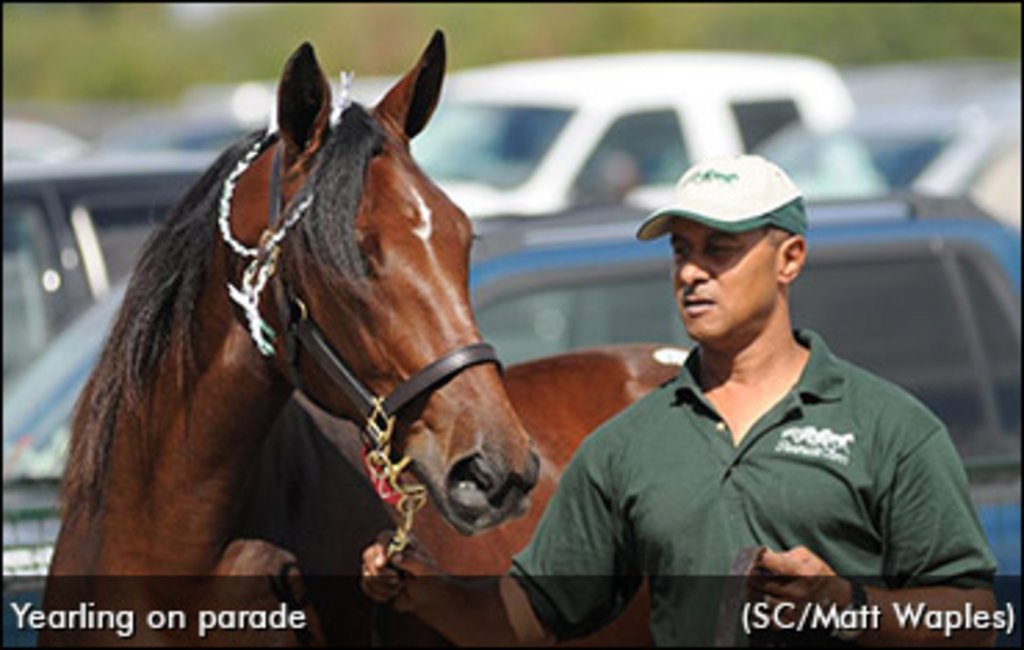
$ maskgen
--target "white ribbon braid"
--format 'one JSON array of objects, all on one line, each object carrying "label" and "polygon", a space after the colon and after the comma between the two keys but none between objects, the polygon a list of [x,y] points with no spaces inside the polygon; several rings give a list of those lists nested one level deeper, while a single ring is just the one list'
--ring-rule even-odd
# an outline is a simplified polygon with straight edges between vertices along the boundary
[{"label": "white ribbon braid", "polygon": [[[260,314],[261,295],[269,279],[276,270],[276,262],[280,246],[289,230],[304,216],[312,204],[314,197],[311,193],[292,210],[281,227],[271,235],[265,230],[258,247],[250,247],[237,240],[232,234],[230,224],[231,203],[238,179],[246,172],[254,160],[269,146],[277,129],[277,117],[272,115],[270,125],[265,136],[254,144],[238,163],[225,181],[220,199],[218,225],[222,238],[234,253],[244,258],[255,258],[243,274],[241,289],[228,283],[229,297],[242,308],[245,314],[250,335],[262,355],[270,357],[274,354],[273,342],[277,335]],[[353,73],[342,72],[339,92],[333,101],[330,122],[332,128],[339,124],[344,111],[353,103],[350,97]]]}]

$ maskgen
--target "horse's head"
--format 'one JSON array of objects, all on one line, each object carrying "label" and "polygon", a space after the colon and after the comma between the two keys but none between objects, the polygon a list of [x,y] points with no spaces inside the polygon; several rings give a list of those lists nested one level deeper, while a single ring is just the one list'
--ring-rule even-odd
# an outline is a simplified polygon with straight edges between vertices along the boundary
[{"label": "horse's head", "polygon": [[[492,350],[482,345],[469,302],[468,273],[472,228],[464,213],[424,175],[410,155],[409,142],[427,123],[437,103],[445,66],[444,40],[437,32],[416,66],[397,82],[374,109],[332,104],[331,89],[307,43],[290,58],[279,85],[278,110],[279,140],[253,151],[252,171],[238,174],[231,229],[243,240],[261,241],[248,288],[260,310],[249,322],[255,340],[261,317],[280,334],[264,346],[278,368],[320,405],[361,424],[371,422],[374,436],[388,428],[388,416],[395,416],[394,445],[397,452],[407,454],[443,513],[462,533],[475,533],[522,512],[537,478],[538,462],[528,437],[510,403]],[[267,259],[271,277],[261,295],[259,259]],[[270,235],[260,236],[262,230],[284,233],[275,245]],[[279,200],[281,218],[266,217]],[[236,302],[245,303],[244,291],[237,291]]]}]

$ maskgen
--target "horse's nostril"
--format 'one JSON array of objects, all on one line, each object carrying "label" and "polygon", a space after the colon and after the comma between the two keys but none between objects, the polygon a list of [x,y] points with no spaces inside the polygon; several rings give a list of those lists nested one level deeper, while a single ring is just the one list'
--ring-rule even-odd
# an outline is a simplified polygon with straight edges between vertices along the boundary
[{"label": "horse's nostril", "polygon": [[486,463],[480,455],[474,455],[458,462],[453,468],[449,476],[449,484],[451,488],[464,490],[473,489],[486,494],[492,490],[495,484],[493,473],[489,471]]},{"label": "horse's nostril", "polygon": [[451,502],[461,516],[471,523],[476,521],[491,509],[491,493],[495,484],[491,474],[486,470],[486,464],[479,455],[474,455],[461,460],[454,465],[448,476],[448,491]]},{"label": "horse's nostril", "polygon": [[525,467],[521,473],[514,473],[509,476],[505,492],[514,488],[523,496],[527,495],[536,485],[539,479],[540,465],[539,459],[535,452],[531,451],[528,457]]},{"label": "horse's nostril", "polygon": [[534,488],[539,480],[540,466],[540,460],[535,451],[530,452],[525,472],[522,477],[522,484],[524,492],[528,492]]},{"label": "horse's nostril", "polygon": [[448,476],[449,495],[453,505],[465,516],[479,516],[487,510],[502,510],[521,503],[538,481],[540,462],[535,453],[531,452],[523,469],[519,472],[500,472],[481,454],[474,454],[461,460],[454,465]]}]

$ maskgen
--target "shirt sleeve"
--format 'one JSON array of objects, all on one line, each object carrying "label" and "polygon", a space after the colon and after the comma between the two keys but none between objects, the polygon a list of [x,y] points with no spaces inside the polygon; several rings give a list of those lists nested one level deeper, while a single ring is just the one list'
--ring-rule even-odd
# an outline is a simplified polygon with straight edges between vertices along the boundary
[{"label": "shirt sleeve", "polygon": [[633,558],[633,544],[616,495],[608,447],[597,440],[595,433],[581,445],[563,475],[527,548],[514,558],[510,573],[524,589],[539,620],[561,640],[587,635],[615,619],[625,607],[640,585],[642,578]]},{"label": "shirt sleeve", "polygon": [[885,575],[892,588],[945,584],[965,587],[992,586],[996,564],[970,497],[965,469],[946,429],[942,427],[936,430],[908,453],[897,465],[895,477],[886,501]]}]

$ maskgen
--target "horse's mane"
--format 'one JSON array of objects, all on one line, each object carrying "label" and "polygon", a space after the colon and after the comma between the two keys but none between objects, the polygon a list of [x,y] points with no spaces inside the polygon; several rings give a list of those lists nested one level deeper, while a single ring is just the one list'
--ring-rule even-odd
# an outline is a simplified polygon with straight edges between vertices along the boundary
[{"label": "horse's mane", "polygon": [[[254,133],[228,148],[192,186],[145,242],[116,318],[97,363],[78,400],[72,420],[72,438],[63,483],[64,503],[97,506],[103,493],[117,423],[120,417],[138,417],[146,436],[145,413],[160,363],[169,359],[176,363],[178,384],[186,394],[196,374],[194,309],[204,286],[212,246],[219,244],[217,223],[218,205],[224,181],[237,162],[265,133]],[[293,205],[309,192],[316,193],[313,205],[298,226],[300,256],[310,255],[316,268],[327,268],[344,277],[361,276],[363,265],[354,236],[354,224],[369,159],[380,150],[380,129],[361,106],[351,106],[340,123],[326,138],[312,173]]]}]

